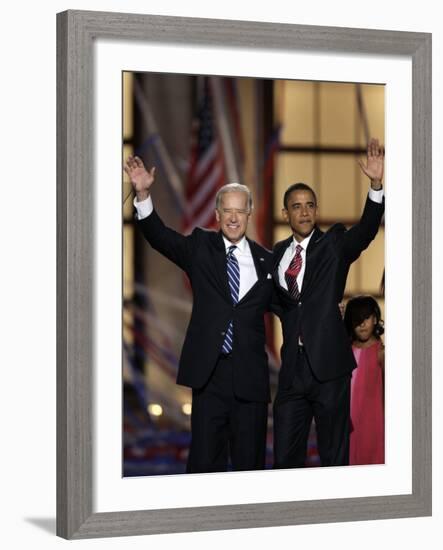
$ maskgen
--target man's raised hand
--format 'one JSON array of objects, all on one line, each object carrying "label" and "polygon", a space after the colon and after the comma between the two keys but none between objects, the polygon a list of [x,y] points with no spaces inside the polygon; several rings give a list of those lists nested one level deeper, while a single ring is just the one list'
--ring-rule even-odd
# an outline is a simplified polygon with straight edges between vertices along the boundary
[{"label": "man's raised hand", "polygon": [[124,169],[128,176],[136,194],[137,200],[139,202],[149,197],[150,193],[150,188],[154,182],[155,172],[155,167],[153,167],[148,171],[139,157],[135,156],[129,156],[124,165]]},{"label": "man's raised hand", "polygon": [[365,165],[360,159],[358,162],[362,170],[371,181],[371,187],[374,189],[380,189],[381,187],[384,171],[384,148],[379,145],[378,139],[371,138],[367,148],[367,160]]}]

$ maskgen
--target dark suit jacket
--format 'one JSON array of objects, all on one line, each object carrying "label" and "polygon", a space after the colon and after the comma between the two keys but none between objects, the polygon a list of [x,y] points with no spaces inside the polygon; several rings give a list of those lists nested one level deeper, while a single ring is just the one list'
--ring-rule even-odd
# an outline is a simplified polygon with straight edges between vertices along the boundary
[{"label": "dark suit jacket", "polygon": [[331,380],[351,372],[356,365],[351,348],[351,343],[344,326],[338,305],[342,299],[350,266],[375,237],[384,211],[384,203],[378,204],[368,198],[360,222],[348,230],[341,224],[334,225],[325,233],[316,228],[310,240],[306,253],[306,267],[300,296],[297,301],[280,285],[278,275],[278,266],[285,251],[293,237],[277,243],[274,248],[275,261],[273,274],[281,309],[280,314],[283,331],[283,345],[281,351],[281,365],[279,385],[285,389],[291,385],[295,372],[295,361],[297,354],[297,347],[300,334],[313,372],[317,379],[321,381]]},{"label": "dark suit jacket", "polygon": [[193,304],[192,313],[181,354],[177,379],[177,383],[196,389],[202,388],[208,380],[215,366],[222,348],[225,332],[232,318],[234,325],[234,391],[238,397],[249,400],[266,402],[270,400],[268,360],[265,350],[265,337],[264,314],[269,307],[273,291],[272,270],[272,253],[248,239],[258,278],[257,282],[234,307],[228,285],[226,262],[226,251],[221,232],[215,232],[197,228],[188,236],[184,236],[165,226],[155,210],[151,215],[137,222],[145,237],[152,247],[168,258],[186,272],[191,282],[193,293]]}]

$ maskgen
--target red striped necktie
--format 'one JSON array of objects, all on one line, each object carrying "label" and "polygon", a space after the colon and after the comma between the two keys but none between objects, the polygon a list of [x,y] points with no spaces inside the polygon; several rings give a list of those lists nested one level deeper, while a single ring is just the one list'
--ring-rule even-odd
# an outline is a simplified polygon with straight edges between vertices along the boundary
[{"label": "red striped necktie", "polygon": [[296,247],[296,251],[294,256],[291,261],[288,268],[285,273],[285,278],[288,288],[289,293],[290,293],[296,301],[299,298],[300,294],[299,288],[297,282],[297,277],[300,272],[302,265],[302,258],[301,254],[303,247],[299,243]]}]

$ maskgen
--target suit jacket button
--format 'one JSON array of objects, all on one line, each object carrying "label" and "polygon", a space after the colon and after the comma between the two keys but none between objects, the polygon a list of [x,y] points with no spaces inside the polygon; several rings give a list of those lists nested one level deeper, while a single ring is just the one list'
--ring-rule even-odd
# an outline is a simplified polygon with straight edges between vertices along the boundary
[{"label": "suit jacket button", "polygon": [[298,305],[298,307],[301,307],[302,306],[302,302],[299,302]]},{"label": "suit jacket button", "polygon": [[225,336],[226,333],[225,332],[221,332],[221,335],[224,336]]}]

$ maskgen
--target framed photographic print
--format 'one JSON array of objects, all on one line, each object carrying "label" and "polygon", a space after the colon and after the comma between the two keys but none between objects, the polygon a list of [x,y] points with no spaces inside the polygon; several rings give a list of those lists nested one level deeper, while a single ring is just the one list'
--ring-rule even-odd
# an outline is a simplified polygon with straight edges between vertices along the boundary
[{"label": "framed photographic print", "polygon": [[[253,210],[247,225],[247,235],[270,250],[274,243],[287,239],[289,228],[282,216],[283,197],[288,186],[296,180],[309,183],[316,194],[318,209],[316,223],[323,231],[339,221],[349,227],[358,223],[368,191],[368,181],[356,161],[365,156],[371,133],[384,143],[384,84],[292,80],[124,71],[123,77],[123,161],[136,154],[147,166],[156,165],[154,193],[156,211],[168,225],[189,236],[197,226],[217,230],[214,207],[217,192],[225,182],[245,182],[253,195]],[[188,277],[146,244],[136,223],[129,176],[125,174],[123,194],[123,255],[124,457],[123,476],[138,476],[177,474],[186,472],[191,440],[192,391],[176,384],[180,353],[192,310],[192,294]],[[384,272],[384,226],[383,222],[374,242],[352,265],[344,295],[346,305],[352,296],[370,294],[379,304],[382,323],[384,316],[384,296],[381,283]],[[271,402],[275,401],[280,367],[281,323],[270,313],[265,320]],[[383,463],[382,377],[380,372],[378,384],[379,438],[378,451],[357,457],[352,450],[351,464]],[[268,407],[265,468],[273,468],[273,408]],[[320,465],[314,423],[310,432],[306,466]]]},{"label": "framed photographic print", "polygon": [[[58,374],[57,387],[58,409],[57,532],[61,537],[74,538],[237,528],[429,515],[431,506],[431,287],[431,156],[431,36],[426,34],[108,13],[69,11],[58,15],[58,289]],[[122,153],[152,151],[168,188],[161,206],[180,200],[179,186],[158,143],[158,134],[151,128],[168,124],[168,120],[145,125],[152,130],[135,143],[127,126],[125,95],[131,86],[140,117],[149,117],[149,94],[137,94],[137,89],[154,88],[158,106],[179,79],[196,87],[207,77],[219,82],[239,81],[245,114],[251,89],[261,89],[253,95],[256,108],[268,89],[276,96],[298,84],[309,106],[318,100],[321,110],[333,93],[343,94],[335,105],[343,106],[350,96],[354,102],[354,122],[347,123],[356,140],[352,147],[353,161],[363,150],[368,135],[358,111],[372,93],[383,92],[383,111],[380,118],[387,150],[386,177],[386,324],[386,461],[382,465],[158,476],[133,470],[122,458],[122,431],[127,405],[122,390],[122,366],[126,360],[122,340],[126,323],[136,323],[122,308],[126,277],[121,268],[128,241],[122,226],[130,226],[132,203],[126,181],[122,190]],[[295,127],[295,137],[286,135],[278,142],[281,154],[317,155],[319,142],[325,155],[347,154],[348,142],[332,143],[326,135],[329,125],[313,118]],[[334,178],[334,161],[316,158],[297,165],[308,167],[318,180]],[[260,150],[272,136],[273,124],[251,116],[248,124],[268,131],[254,132]],[[277,158],[279,172],[292,171],[289,159]],[[250,172],[255,186],[263,178],[252,162]],[[275,112],[282,103],[274,99],[263,112]],[[325,182],[324,201],[333,204]],[[178,108],[170,107],[169,116],[180,117]],[[356,193],[353,202],[362,208],[361,194]],[[273,220],[274,210],[260,219]],[[269,239],[276,238],[278,226]],[[171,348],[163,339],[166,352]]]}]

